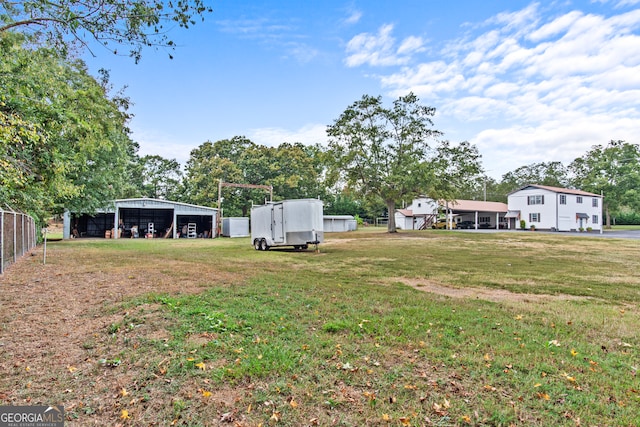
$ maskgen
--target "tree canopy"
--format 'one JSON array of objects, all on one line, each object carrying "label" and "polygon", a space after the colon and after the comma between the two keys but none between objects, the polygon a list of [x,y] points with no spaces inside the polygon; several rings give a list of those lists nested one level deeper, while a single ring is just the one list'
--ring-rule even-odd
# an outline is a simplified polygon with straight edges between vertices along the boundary
[{"label": "tree canopy", "polygon": [[612,140],[605,146],[601,145],[593,146],[591,150],[581,157],[574,160],[569,167],[573,174],[573,183],[577,188],[594,193],[604,195],[604,205],[607,227],[611,226],[611,212],[616,211],[625,206],[636,210],[640,210],[640,145],[632,144],[618,140]]},{"label": "tree canopy", "polygon": [[455,198],[454,180],[477,172],[479,168],[477,149],[466,142],[456,148],[444,140],[435,148],[430,147],[430,141],[442,134],[433,128],[432,118],[436,108],[421,105],[418,98],[412,93],[394,100],[392,107],[386,109],[382,104],[382,98],[365,95],[346,109],[327,130],[330,139],[329,146],[334,157],[333,166],[340,173],[347,184],[365,199],[376,198],[384,201],[388,212],[388,232],[396,232],[394,212],[396,203],[405,198],[428,192],[434,197]]},{"label": "tree canopy", "polygon": [[25,49],[26,38],[20,34],[0,33],[0,88],[0,118],[2,125],[0,142],[3,170],[0,174],[2,181],[1,202],[18,207],[40,218],[67,208],[80,212],[91,212],[118,196],[126,192],[129,185],[127,175],[138,146],[129,138],[127,106],[128,102],[124,97],[108,95],[106,73],[101,83],[89,75],[83,61],[71,59],[55,50],[46,48]]},{"label": "tree canopy", "polygon": [[36,39],[55,47],[62,52],[68,52],[70,47],[77,45],[87,48],[93,39],[114,53],[119,53],[119,46],[127,46],[131,57],[139,61],[143,47],[149,46],[173,49],[176,45],[167,35],[170,26],[175,25],[185,28],[195,24],[197,16],[204,21],[204,15],[213,11],[204,0],[179,0],[175,1],[153,0],[91,0],[75,1],[65,0],[54,2],[43,0],[33,0],[11,1],[0,1],[0,33],[15,30],[34,35]]}]

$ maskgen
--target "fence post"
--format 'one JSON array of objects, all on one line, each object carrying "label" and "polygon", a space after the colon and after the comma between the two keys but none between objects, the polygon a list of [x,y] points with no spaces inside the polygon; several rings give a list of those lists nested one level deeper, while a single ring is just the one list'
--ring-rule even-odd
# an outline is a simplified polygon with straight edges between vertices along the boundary
[{"label": "fence post", "polygon": [[17,263],[17,256],[16,252],[17,244],[17,229],[16,231],[17,224],[16,217],[16,213],[17,212],[13,211],[13,263]]}]

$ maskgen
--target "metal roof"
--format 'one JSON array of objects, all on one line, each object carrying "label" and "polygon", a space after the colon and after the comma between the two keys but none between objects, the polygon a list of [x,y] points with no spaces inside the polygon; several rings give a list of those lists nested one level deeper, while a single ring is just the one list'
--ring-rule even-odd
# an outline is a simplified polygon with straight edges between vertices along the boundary
[{"label": "metal roof", "polygon": [[513,194],[517,192],[531,187],[536,188],[542,189],[557,193],[579,195],[595,197],[603,197],[600,195],[580,190],[557,187],[551,186],[532,184],[528,184],[516,190],[512,191],[509,195]]}]

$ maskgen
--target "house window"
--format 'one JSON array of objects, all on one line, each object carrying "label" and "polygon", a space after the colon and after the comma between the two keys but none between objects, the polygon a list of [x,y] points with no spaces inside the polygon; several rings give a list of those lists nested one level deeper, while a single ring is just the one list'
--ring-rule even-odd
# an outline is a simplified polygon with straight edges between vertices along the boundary
[{"label": "house window", "polygon": [[566,201],[567,201],[566,195],[562,194],[561,194],[559,198],[559,204],[564,205],[566,205]]},{"label": "house window", "polygon": [[582,196],[577,196],[576,199],[576,203],[581,204],[583,200],[582,201]]},{"label": "house window", "polygon": [[418,203],[418,207],[420,208],[421,207],[421,203]]},{"label": "house window", "polygon": [[480,223],[489,223],[491,222],[491,218],[489,217],[479,217],[478,220]]},{"label": "house window", "polygon": [[592,223],[595,224],[599,224],[599,219],[598,215],[592,215]]},{"label": "house window", "polygon": [[539,222],[541,221],[541,217],[540,213],[530,213],[529,216],[529,222]]},{"label": "house window", "polygon": [[593,198],[592,201],[592,207],[598,207],[598,200],[597,198]]},{"label": "house window", "polygon": [[528,205],[533,205],[544,204],[544,195],[530,195],[532,196],[528,196]]}]

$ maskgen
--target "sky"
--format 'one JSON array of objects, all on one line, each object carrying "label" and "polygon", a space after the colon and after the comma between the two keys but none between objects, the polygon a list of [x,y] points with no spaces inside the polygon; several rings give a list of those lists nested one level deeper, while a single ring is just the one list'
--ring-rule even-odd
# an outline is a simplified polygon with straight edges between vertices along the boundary
[{"label": "sky", "polygon": [[276,146],[282,143],[327,144],[326,128],[363,95],[381,96],[388,107],[398,97],[413,91],[424,105],[435,107],[434,128],[444,133],[443,138],[455,144],[466,140],[478,147],[486,174],[497,179],[519,167],[541,162],[560,161],[566,165],[589,151],[593,145],[606,145],[611,139],[640,144],[640,0],[575,0],[554,1],[488,0],[404,0],[298,1],[225,0],[205,2],[215,10],[188,30],[173,28],[168,36],[179,46],[174,50],[147,48],[140,62],[95,46],[83,56],[92,75],[102,68],[109,70],[114,89],[124,88],[132,103],[131,138],[140,144],[140,155],[154,154],[186,164],[191,151],[202,144],[243,135],[259,145]]}]

